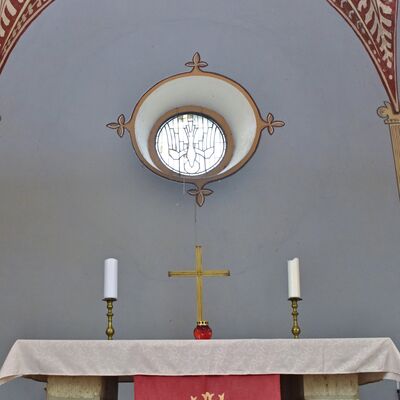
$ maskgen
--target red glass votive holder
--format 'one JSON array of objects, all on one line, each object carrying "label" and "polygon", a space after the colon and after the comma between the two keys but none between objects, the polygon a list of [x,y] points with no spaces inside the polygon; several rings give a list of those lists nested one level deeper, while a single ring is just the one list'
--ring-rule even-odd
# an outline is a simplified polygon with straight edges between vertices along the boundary
[{"label": "red glass votive holder", "polygon": [[198,321],[193,333],[196,340],[204,340],[211,339],[212,337],[212,330],[209,325],[207,321]]}]

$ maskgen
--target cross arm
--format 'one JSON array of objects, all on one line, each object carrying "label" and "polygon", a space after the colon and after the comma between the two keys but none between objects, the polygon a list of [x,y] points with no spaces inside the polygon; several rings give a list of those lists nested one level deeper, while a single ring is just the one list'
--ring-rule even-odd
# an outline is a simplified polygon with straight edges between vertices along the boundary
[{"label": "cross arm", "polygon": [[197,272],[195,271],[168,271],[168,277],[177,277],[175,276],[182,277],[193,277],[197,276]]},{"label": "cross arm", "polygon": [[200,272],[194,271],[168,271],[168,276],[171,277],[191,277],[202,276],[206,277],[223,276],[230,276],[230,271],[228,270],[210,270],[206,271],[198,271]]},{"label": "cross arm", "polygon": [[207,271],[204,271],[202,275],[206,277],[209,276],[230,276],[230,271],[228,270],[211,270]]}]

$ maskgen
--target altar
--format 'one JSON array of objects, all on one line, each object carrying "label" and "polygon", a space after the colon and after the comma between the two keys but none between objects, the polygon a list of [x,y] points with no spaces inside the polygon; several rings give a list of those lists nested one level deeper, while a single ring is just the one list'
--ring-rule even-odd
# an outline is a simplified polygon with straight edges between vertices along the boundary
[{"label": "altar", "polygon": [[53,340],[17,340],[11,349],[0,371],[0,385],[21,377],[47,382],[47,400],[82,399],[93,399],[100,400],[117,399],[117,382],[132,382],[135,376],[166,376],[281,375],[281,396],[283,400],[298,399],[358,399],[358,386],[384,379],[400,380],[400,354],[390,338],[355,338],[350,339],[247,339],[202,341],[188,340],[118,340],[114,341],[86,340],[61,341]]}]

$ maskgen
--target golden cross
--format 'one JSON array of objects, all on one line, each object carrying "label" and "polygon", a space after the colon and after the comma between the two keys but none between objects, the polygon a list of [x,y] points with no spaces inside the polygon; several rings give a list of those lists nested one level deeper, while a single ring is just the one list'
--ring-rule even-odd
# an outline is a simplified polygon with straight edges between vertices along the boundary
[{"label": "golden cross", "polygon": [[196,282],[197,316],[197,323],[204,322],[203,319],[203,277],[221,277],[230,276],[230,270],[207,270],[203,271],[202,258],[202,247],[196,244],[195,249],[195,270],[187,271],[169,271],[168,274],[169,277],[196,277]]}]

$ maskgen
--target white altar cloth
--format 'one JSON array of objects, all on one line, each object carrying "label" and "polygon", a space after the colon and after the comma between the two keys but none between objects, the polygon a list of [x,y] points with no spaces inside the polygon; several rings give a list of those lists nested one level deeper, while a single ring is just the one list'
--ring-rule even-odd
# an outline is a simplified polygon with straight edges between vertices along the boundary
[{"label": "white altar cloth", "polygon": [[133,375],[156,375],[173,376],[196,375],[238,375],[261,374],[309,375],[336,374],[358,374],[360,384],[389,379],[400,381],[400,354],[390,338],[355,338],[353,339],[251,339],[198,341],[192,340],[117,340],[113,341],[99,340],[94,341],[84,340],[17,340],[11,349],[0,371],[0,385],[18,377],[28,377],[45,381],[49,375],[56,376],[117,376],[122,380],[131,380]]}]

